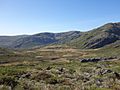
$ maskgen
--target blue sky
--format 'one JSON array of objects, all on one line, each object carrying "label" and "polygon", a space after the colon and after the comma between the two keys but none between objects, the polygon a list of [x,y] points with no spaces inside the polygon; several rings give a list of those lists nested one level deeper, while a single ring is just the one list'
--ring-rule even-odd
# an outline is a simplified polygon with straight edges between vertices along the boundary
[{"label": "blue sky", "polygon": [[85,31],[90,30],[97,27],[109,22],[119,22],[120,20],[120,0],[0,0],[0,35],[12,35],[29,34],[33,34],[43,32],[61,32],[74,30]]}]

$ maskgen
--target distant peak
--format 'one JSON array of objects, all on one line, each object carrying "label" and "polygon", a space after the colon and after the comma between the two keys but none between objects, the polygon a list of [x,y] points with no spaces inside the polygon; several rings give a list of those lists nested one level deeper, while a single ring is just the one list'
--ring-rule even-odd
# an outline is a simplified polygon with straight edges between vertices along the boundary
[{"label": "distant peak", "polygon": [[108,23],[103,26],[120,26],[120,22],[116,22],[118,23]]},{"label": "distant peak", "polygon": [[119,31],[117,30],[120,30],[120,22],[116,22],[118,23],[108,23],[96,29],[103,31],[115,30]]}]

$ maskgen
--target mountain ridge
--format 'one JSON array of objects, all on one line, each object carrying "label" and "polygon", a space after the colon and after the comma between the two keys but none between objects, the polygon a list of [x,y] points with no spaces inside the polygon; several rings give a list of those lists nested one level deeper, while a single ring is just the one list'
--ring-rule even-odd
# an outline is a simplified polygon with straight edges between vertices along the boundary
[{"label": "mountain ridge", "polygon": [[27,35],[11,36],[0,36],[0,47],[17,48],[31,48],[37,46],[45,46],[51,44],[66,44],[72,46],[74,46],[78,48],[84,48],[88,49],[87,48],[91,49],[100,48],[105,46],[116,42],[120,40],[120,22],[116,23],[108,23],[95,29],[85,32],[76,31],[72,31],[57,33],[53,33],[47,32],[43,33],[39,33],[32,35]]}]

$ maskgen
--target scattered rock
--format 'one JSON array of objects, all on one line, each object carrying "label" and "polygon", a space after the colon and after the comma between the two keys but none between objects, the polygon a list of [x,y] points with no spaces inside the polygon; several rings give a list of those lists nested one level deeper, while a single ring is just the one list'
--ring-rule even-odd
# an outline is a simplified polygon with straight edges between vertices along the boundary
[{"label": "scattered rock", "polygon": [[45,69],[47,70],[51,70],[53,68],[49,66]]},{"label": "scattered rock", "polygon": [[120,74],[116,72],[114,72],[115,77],[118,79],[120,79]]},{"label": "scattered rock", "polygon": [[30,78],[31,74],[29,73],[25,74],[24,74],[20,77],[25,78]]},{"label": "scattered rock", "polygon": [[102,71],[101,69],[99,73],[102,75],[114,72],[112,70],[102,69]]},{"label": "scattered rock", "polygon": [[65,68],[61,67],[62,68],[58,68],[58,69],[60,72],[64,72],[65,70]]},{"label": "scattered rock", "polygon": [[4,64],[9,63],[8,61],[0,61],[0,64]]}]

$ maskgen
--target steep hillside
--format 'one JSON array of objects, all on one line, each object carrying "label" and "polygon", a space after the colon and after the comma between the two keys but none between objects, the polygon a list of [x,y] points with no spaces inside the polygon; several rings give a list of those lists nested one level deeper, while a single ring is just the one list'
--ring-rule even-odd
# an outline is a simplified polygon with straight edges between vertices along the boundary
[{"label": "steep hillside", "polygon": [[80,37],[76,39],[71,41],[70,45],[75,46],[79,48],[98,48],[103,47],[110,44],[114,43],[119,40],[120,40],[120,23],[107,23],[109,24],[105,24],[105,25],[98,28],[90,31],[88,32],[83,33]]}]

